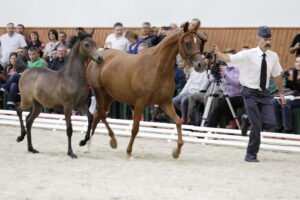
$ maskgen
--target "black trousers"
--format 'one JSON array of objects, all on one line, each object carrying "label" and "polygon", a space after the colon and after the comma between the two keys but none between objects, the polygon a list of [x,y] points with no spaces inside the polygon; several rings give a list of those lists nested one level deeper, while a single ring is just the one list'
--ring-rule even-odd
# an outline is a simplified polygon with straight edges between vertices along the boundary
[{"label": "black trousers", "polygon": [[[225,116],[229,119],[233,119],[233,117],[229,107],[225,98],[223,96],[219,101],[218,105],[217,106],[213,112],[208,122],[208,127],[217,127],[218,123],[220,123],[222,115],[227,115]],[[242,96],[235,96],[233,97],[229,97],[229,99],[231,103],[234,110],[238,109],[236,108],[240,108],[244,107],[244,102]]]},{"label": "black trousers", "polygon": [[247,156],[252,158],[256,158],[259,150],[260,144],[260,133],[264,128],[269,129],[276,126],[276,122],[275,113],[273,106],[271,103],[272,98],[270,93],[267,90],[263,91],[259,91],[255,89],[251,89],[243,86],[242,95],[244,102],[245,106],[250,122],[252,125],[247,151]]}]

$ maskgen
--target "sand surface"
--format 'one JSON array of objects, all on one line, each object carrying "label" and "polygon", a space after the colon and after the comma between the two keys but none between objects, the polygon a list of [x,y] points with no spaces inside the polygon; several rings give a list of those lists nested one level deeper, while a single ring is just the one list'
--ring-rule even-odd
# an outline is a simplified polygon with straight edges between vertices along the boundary
[{"label": "sand surface", "polygon": [[27,152],[27,142],[26,137],[22,143],[17,143],[16,139],[19,134],[19,127],[0,126],[0,200],[32,199],[43,200],[72,200],[95,199],[126,200],[180,199],[184,200],[209,199],[236,199],[240,200],[255,199],[264,199],[268,200],[281,199],[291,200],[300,198],[300,153],[290,153],[267,151],[260,151],[259,155],[260,163],[248,163],[243,161],[245,149],[241,148],[185,143],[180,158],[176,160],[172,158],[171,151],[176,146],[176,142],[168,142],[164,140],[137,138],[133,150],[133,159],[128,160],[125,152],[129,141],[128,137],[117,137],[118,143],[118,149],[111,149],[109,145],[109,137],[105,135],[95,135],[90,153],[84,153],[85,148],[79,147],[78,143],[84,137],[84,133],[74,132],[73,137],[73,151],[78,155],[78,159],[72,159],[67,156],[67,135],[62,131],[55,132],[34,128],[32,132],[33,146],[41,153],[35,154]]}]

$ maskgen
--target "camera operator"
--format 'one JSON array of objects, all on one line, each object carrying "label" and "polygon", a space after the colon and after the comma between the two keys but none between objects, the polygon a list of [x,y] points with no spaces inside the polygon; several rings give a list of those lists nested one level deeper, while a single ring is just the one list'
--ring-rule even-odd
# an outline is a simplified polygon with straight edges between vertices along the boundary
[{"label": "camera operator", "polygon": [[259,162],[257,156],[260,145],[260,133],[264,128],[268,129],[276,126],[275,112],[271,102],[271,94],[265,89],[268,87],[268,83],[271,76],[275,78],[278,88],[280,96],[280,101],[283,106],[286,102],[283,93],[283,89],[281,75],[282,68],[279,62],[278,54],[270,50],[271,46],[271,32],[269,28],[265,26],[260,26],[258,30],[256,39],[258,47],[247,50],[241,51],[233,55],[227,55],[220,52],[217,47],[213,47],[213,50],[217,57],[217,58],[222,60],[233,66],[239,67],[240,73],[240,83],[243,85],[242,94],[247,112],[252,126],[246,156],[244,161],[251,162]]},{"label": "camera operator", "polygon": [[[235,110],[244,106],[243,100],[241,95],[242,87],[242,86],[239,81],[239,72],[238,68],[230,66],[227,66],[226,62],[221,61],[217,61],[216,65],[217,65],[216,69],[211,68],[211,72],[213,75],[213,70],[216,70],[218,74],[215,78],[220,78],[222,83],[223,83],[224,89],[229,98],[231,104],[234,110]],[[217,107],[213,110],[213,111],[207,125],[209,127],[217,127],[218,123],[220,123],[222,115],[226,115],[226,119],[231,119],[232,121],[233,117],[227,102],[224,96],[219,100]]]},{"label": "camera operator", "polygon": [[[285,106],[281,106],[279,100],[274,98],[272,101],[275,110],[277,125],[276,130],[277,132],[290,133],[293,131],[292,126],[293,119],[292,118],[293,114],[292,112],[293,108],[300,107],[300,99],[294,99],[296,100],[288,99],[286,100],[286,104]],[[286,79],[286,87],[292,90],[295,96],[299,96],[300,92],[300,55],[298,55],[295,60],[295,68],[291,68],[287,70],[286,71],[287,78]]]}]

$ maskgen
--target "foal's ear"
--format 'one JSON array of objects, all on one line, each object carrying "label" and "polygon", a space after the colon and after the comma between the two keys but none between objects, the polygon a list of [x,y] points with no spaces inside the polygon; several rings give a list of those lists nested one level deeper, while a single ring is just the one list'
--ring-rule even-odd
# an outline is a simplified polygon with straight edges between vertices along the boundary
[{"label": "foal's ear", "polygon": [[93,28],[90,34],[90,37],[92,37],[95,31],[95,28]]},{"label": "foal's ear", "polygon": [[186,22],[183,26],[184,33],[185,32],[189,31],[188,30],[189,24],[189,22]]},{"label": "foal's ear", "polygon": [[86,38],[87,37],[87,33],[83,31],[79,30],[78,32],[78,36],[79,40],[82,40]]}]

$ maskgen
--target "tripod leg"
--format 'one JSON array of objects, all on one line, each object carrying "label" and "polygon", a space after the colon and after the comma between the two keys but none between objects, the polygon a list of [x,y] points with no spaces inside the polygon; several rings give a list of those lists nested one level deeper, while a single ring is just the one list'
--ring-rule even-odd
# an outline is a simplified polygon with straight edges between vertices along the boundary
[{"label": "tripod leg", "polygon": [[239,122],[237,118],[234,110],[231,103],[229,98],[227,94],[225,97],[227,103],[229,107],[234,120],[235,120],[237,125],[239,129],[241,129],[240,126]]},{"label": "tripod leg", "polygon": [[204,127],[204,125],[207,120],[208,115],[210,108],[212,104],[213,98],[214,97],[213,94],[210,94],[208,98],[207,102],[205,106],[204,112],[203,114],[201,123],[201,127]]}]

